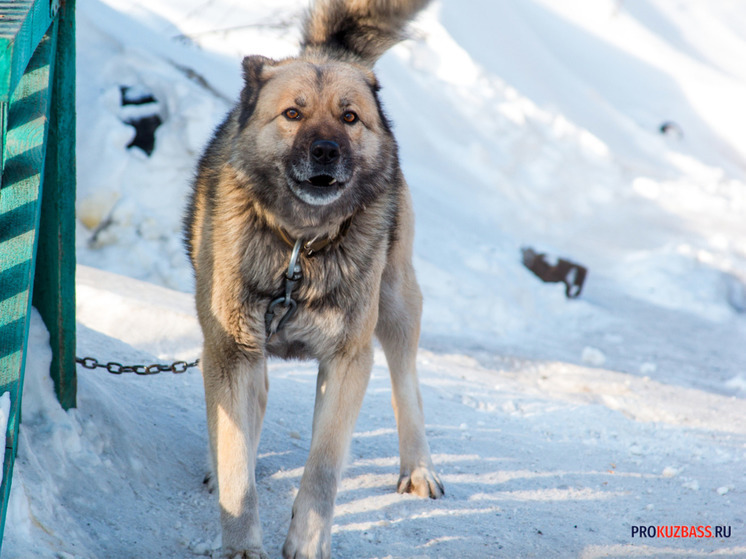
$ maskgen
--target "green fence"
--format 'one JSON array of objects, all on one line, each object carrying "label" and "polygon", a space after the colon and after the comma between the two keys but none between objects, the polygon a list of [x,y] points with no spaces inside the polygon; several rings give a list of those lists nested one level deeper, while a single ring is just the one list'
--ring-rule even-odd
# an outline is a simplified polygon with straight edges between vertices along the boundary
[{"label": "green fence", "polygon": [[75,154],[75,47],[74,0],[0,0],[0,205],[0,394],[10,393],[11,409],[8,421],[0,498],[0,546],[2,539],[17,443],[31,304],[39,310],[49,330],[53,354],[51,373],[60,402],[66,410],[75,406],[76,392],[75,361],[75,256],[74,252]]}]

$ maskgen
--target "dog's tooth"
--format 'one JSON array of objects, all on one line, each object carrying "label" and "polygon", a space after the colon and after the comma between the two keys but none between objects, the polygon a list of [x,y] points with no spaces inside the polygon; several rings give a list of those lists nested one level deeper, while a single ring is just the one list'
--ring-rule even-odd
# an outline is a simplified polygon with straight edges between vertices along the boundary
[{"label": "dog's tooth", "polygon": [[330,182],[329,183],[330,186],[336,183],[337,182],[335,178],[332,178]]}]

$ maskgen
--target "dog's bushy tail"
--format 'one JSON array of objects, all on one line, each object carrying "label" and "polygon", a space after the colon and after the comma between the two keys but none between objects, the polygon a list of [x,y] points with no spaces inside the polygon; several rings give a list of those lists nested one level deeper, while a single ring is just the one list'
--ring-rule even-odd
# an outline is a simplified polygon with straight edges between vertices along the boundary
[{"label": "dog's bushy tail", "polygon": [[316,0],[306,15],[303,26],[302,52],[318,52],[341,59],[357,61],[372,67],[381,55],[395,44],[405,38],[404,30],[408,22],[423,8],[428,4],[429,0]]}]

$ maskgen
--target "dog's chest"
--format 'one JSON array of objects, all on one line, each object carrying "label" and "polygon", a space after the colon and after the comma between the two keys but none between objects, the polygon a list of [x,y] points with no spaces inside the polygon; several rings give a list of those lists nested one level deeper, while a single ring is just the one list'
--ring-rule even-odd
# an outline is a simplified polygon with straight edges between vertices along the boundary
[{"label": "dog's chest", "polygon": [[357,310],[350,308],[342,308],[332,300],[317,299],[312,304],[301,299],[294,305],[297,305],[289,318],[283,320],[292,307],[277,306],[275,310],[277,314],[267,333],[267,350],[269,354],[283,358],[297,358],[301,359],[316,358],[329,353],[334,348],[344,344],[345,339],[352,331],[351,325],[356,321]]},{"label": "dog's chest", "polygon": [[376,282],[372,281],[375,268],[366,262],[358,262],[342,254],[320,255],[300,259],[301,275],[299,281],[289,284],[283,273],[269,299],[260,297],[255,311],[264,312],[265,326],[268,336],[267,349],[270,354],[285,358],[315,358],[344,344],[346,338],[355,335],[372,301],[377,299]]}]

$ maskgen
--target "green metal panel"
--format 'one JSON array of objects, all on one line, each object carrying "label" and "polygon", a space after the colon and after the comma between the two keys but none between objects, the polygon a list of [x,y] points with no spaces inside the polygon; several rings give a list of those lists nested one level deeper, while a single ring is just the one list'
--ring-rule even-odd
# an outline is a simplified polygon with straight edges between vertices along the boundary
[{"label": "green metal panel", "polygon": [[53,354],[51,373],[59,399],[65,409],[75,406],[76,388],[75,365],[75,260],[74,247],[75,211],[75,49],[74,0],[0,0],[0,213],[0,394],[10,392],[11,409],[6,436],[2,483],[0,487],[0,546],[2,540],[18,437],[31,303],[39,310],[49,330]]},{"label": "green metal panel", "polygon": [[[11,410],[7,429],[2,483],[0,490],[0,545],[4,528],[21,416],[21,405],[31,303],[34,290],[34,271],[37,260],[37,247],[40,243],[39,225],[42,212],[42,196],[52,93],[57,35],[57,24],[50,26],[50,0],[38,0],[33,4],[21,1],[13,2],[10,8],[0,0],[0,16],[5,15],[3,10],[9,9],[10,17],[0,17],[0,100],[0,123],[2,127],[2,182],[0,186],[0,393],[10,392]],[[2,88],[6,86],[15,88],[4,98]],[[25,17],[16,9],[23,6],[29,10]],[[42,262],[39,269],[55,269]],[[26,54],[30,56],[23,65],[20,56]],[[45,34],[38,32],[46,22]],[[54,204],[43,213],[53,212]],[[58,188],[56,196],[63,196]]]},{"label": "green metal panel", "polygon": [[75,215],[76,170],[75,159],[75,49],[74,0],[66,0],[58,12],[57,33],[50,114],[50,123],[45,162],[41,220],[39,232],[37,260],[33,294],[33,305],[40,312],[49,331],[53,357],[50,371],[58,398],[64,409],[75,407],[77,390],[75,352],[76,347],[75,326]]},{"label": "green metal panel", "polygon": [[0,102],[9,102],[12,93],[23,76],[25,69],[37,46],[51,25],[52,19],[52,12],[50,0],[0,0],[0,37],[0,69],[4,72],[0,76]]}]

